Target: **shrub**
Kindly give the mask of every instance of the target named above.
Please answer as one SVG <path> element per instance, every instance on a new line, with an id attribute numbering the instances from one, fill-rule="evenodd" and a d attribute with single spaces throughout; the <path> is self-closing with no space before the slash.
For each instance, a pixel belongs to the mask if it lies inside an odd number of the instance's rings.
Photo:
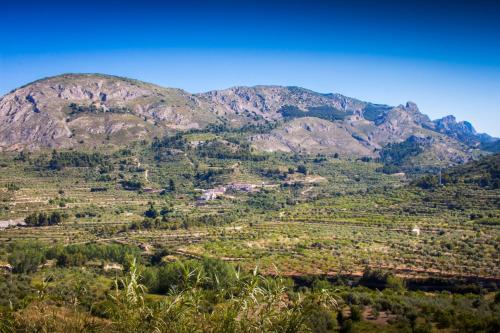
<path id="1" fill-rule="evenodd" d="M 8 261 L 12 267 L 13 272 L 16 273 L 26 274 L 35 272 L 40 264 L 44 261 L 45 257 L 45 253 L 43 248 L 40 244 L 20 243 L 19 244 L 15 244 L 8 257 Z"/>
<path id="2" fill-rule="evenodd" d="M 134 191 L 139 190 L 141 190 L 143 186 L 142 182 L 141 182 L 137 180 L 122 180 L 121 182 L 121 186 L 126 190 Z"/>
<path id="3" fill-rule="evenodd" d="M 144 212 L 144 216 L 148 218 L 154 219 L 155 218 L 159 216 L 158 212 L 154 206 L 153 203 L 150 203 L 150 205 L 148 209 Z"/>

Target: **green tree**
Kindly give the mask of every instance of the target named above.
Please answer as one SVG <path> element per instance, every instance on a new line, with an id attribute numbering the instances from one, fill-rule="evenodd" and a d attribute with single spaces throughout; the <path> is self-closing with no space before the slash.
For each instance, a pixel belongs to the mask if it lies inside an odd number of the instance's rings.
<path id="1" fill-rule="evenodd" d="M 305 175 L 307 175 L 308 171 L 306 166 L 304 165 L 299 165 L 297 168 L 297 172 L 301 173 Z"/>
<path id="2" fill-rule="evenodd" d="M 176 190 L 176 185 L 173 179 L 169 179 L 167 190 L 170 192 L 175 192 Z"/>
<path id="3" fill-rule="evenodd" d="M 150 205 L 148 209 L 144 212 L 144 216 L 150 218 L 154 219 L 155 218 L 159 216 L 158 212 L 154 206 L 153 203 L 150 203 Z"/>

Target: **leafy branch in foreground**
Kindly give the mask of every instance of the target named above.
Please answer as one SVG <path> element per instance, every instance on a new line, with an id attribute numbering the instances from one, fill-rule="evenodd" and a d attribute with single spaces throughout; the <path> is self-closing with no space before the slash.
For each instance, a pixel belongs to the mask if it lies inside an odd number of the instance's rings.
<path id="1" fill-rule="evenodd" d="M 281 277 L 271 278 L 260 275 L 256 268 L 252 274 L 244 275 L 237 270 L 234 283 L 226 287 L 217 288 L 213 294 L 201 288 L 206 279 L 199 270 L 186 268 L 183 272 L 184 288 L 172 288 L 170 294 L 158 301 L 148 300 L 146 296 L 146 288 L 140 282 L 137 266 L 134 260 L 127 276 L 122 279 L 116 279 L 114 291 L 110 297 L 111 304 L 108 313 L 113 322 L 113 330 L 119 332 L 284 332 L 312 332 L 311 324 L 319 312 L 330 313 L 337 310 L 339 305 L 337 299 L 325 290 L 305 294 L 299 293 L 295 294 L 290 291 Z M 215 285 L 221 285 L 216 274 L 211 282 Z"/>

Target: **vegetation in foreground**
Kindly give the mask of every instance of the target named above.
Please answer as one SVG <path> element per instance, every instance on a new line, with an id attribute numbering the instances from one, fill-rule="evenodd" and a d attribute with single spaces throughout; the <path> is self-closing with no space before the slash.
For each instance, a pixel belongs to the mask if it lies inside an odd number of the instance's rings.
<path id="1" fill-rule="evenodd" d="M 280 276 L 277 271 L 275 276 L 263 276 L 258 271 L 244 272 L 233 265 L 215 259 L 186 260 L 157 264 L 155 260 L 138 262 L 134 259 L 127 265 L 125 273 L 107 270 L 106 265 L 79 267 L 77 260 L 68 260 L 58 256 L 56 267 L 44 268 L 33 274 L 21 274 L 15 279 L 2 278 L 2 300 L 1 324 L 2 332 L 26 331 L 31 332 L 90 332 L 95 331 L 118 332 L 353 332 L 357 331 L 384 332 L 430 332 L 434 331 L 497 332 L 499 327 L 500 294 L 481 289 L 478 293 L 463 293 L 407 291 L 403 280 L 387 272 L 367 270 L 355 287 L 349 287 L 341 279 L 334 282 L 316 278 L 309 281 L 296 281 Z M 128 247 L 100 246 L 90 252 L 130 254 Z M 81 258 L 89 255 L 88 249 L 80 247 L 79 251 L 74 251 L 72 257 Z M 54 255 L 54 248 L 38 248 L 49 257 Z M 18 299 L 21 290 L 24 296 Z"/>

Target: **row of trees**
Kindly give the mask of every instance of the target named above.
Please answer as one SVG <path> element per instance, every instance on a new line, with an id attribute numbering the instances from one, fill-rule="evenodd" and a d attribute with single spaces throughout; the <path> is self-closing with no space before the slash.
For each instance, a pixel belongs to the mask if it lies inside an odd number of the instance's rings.
<path id="1" fill-rule="evenodd" d="M 90 153 L 81 152 L 77 151 L 71 151 L 57 152 L 55 149 L 52 153 L 51 158 L 48 162 L 48 167 L 53 170 L 60 170 L 66 167 L 100 167 L 107 172 L 111 170 L 112 166 L 105 156 L 101 154 L 96 152 Z"/>
<path id="2" fill-rule="evenodd" d="M 62 223 L 66 216 L 57 211 L 50 213 L 43 212 L 33 213 L 26 217 L 24 221 L 28 227 L 34 227 L 47 226 L 56 225 Z"/>

